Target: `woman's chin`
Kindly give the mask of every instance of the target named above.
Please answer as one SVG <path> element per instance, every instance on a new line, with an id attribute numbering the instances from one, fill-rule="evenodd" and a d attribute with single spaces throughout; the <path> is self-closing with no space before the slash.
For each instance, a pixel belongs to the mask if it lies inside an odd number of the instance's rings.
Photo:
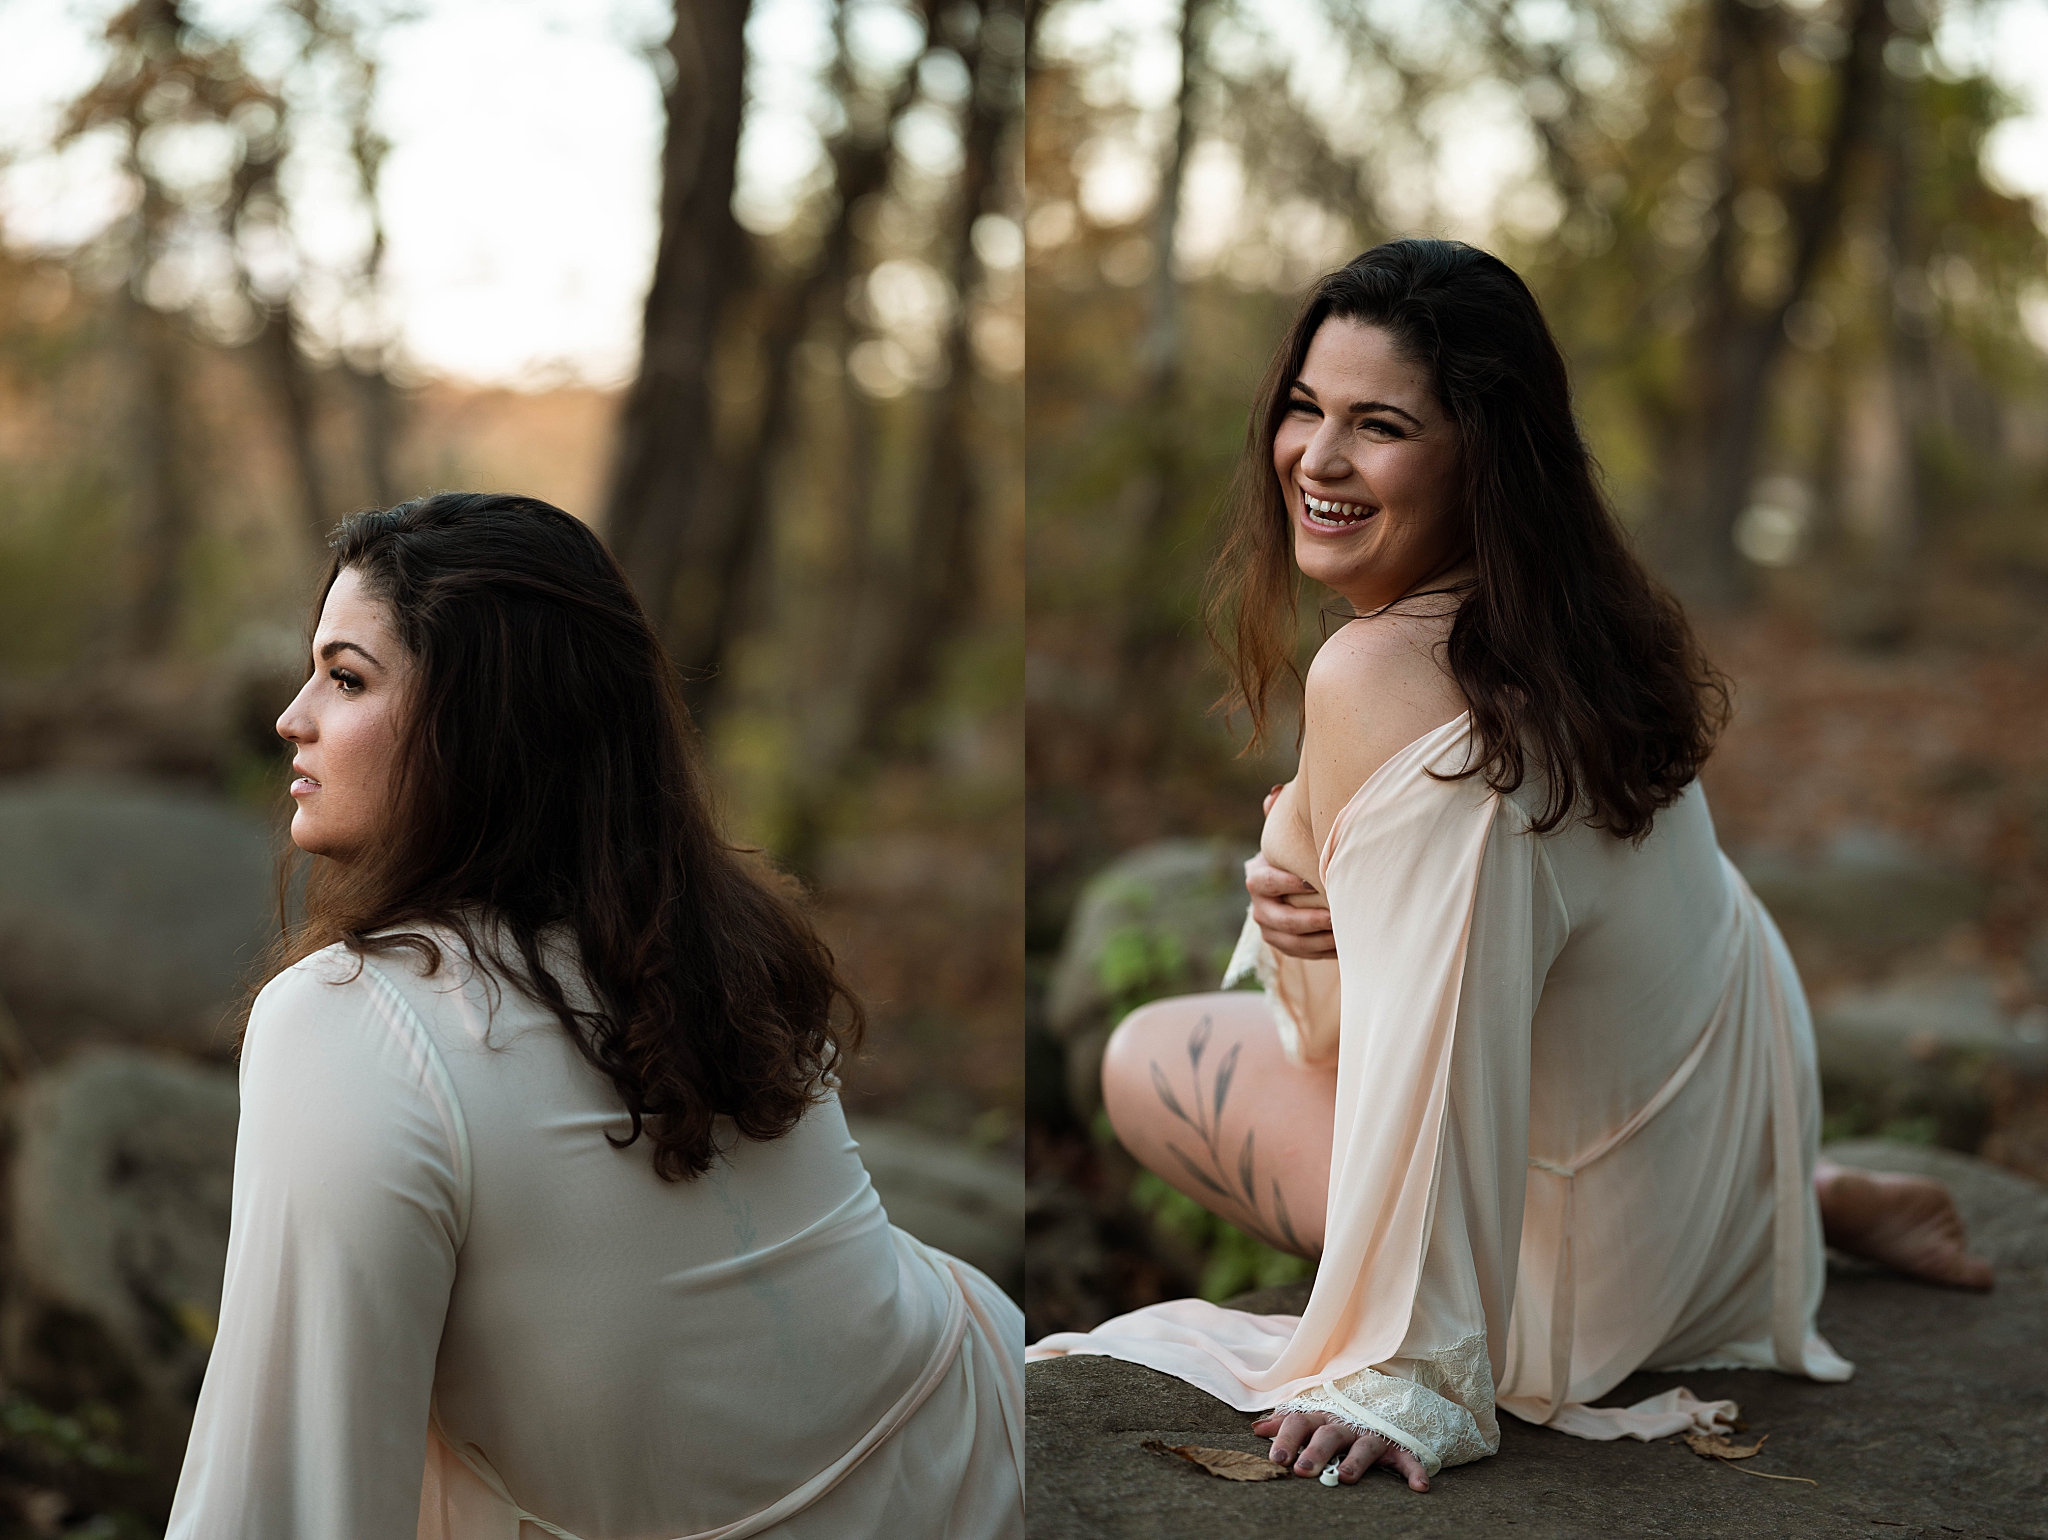
<path id="1" fill-rule="evenodd" d="M 339 854 L 336 843 L 319 829 L 317 820 L 309 819 L 302 810 L 295 814 L 289 829 L 290 838 L 297 848 L 308 855 L 338 858 Z"/>

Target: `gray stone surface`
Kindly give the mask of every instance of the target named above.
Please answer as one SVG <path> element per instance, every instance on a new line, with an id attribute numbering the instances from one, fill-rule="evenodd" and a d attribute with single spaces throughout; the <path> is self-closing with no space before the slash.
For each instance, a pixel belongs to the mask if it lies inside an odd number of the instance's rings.
<path id="1" fill-rule="evenodd" d="M 7 1183 L 12 1215 L 3 1331 L 5 1379 L 56 1406 L 96 1401 L 114 1408 L 126 1427 L 123 1441 L 151 1470 L 140 1491 L 146 1501 L 169 1498 L 217 1321 L 228 1236 L 238 1098 L 234 1071 L 141 1050 L 86 1048 L 59 1068 L 29 1078 L 13 1107 L 15 1146 Z"/>
<path id="2" fill-rule="evenodd" d="M 1125 853 L 1089 881 L 1078 901 L 1048 987 L 1046 1028 L 1064 1046 L 1067 1096 L 1074 1113 L 1085 1121 L 1100 1102 L 1099 1069 L 1103 1047 L 1115 1016 L 1135 1001 L 1216 988 L 1238 937 L 1248 902 L 1242 868 L 1254 847 L 1222 841 L 1177 839 L 1155 842 Z"/>
<path id="3" fill-rule="evenodd" d="M 51 1063 L 76 1043 L 95 1040 L 160 1045 L 225 1055 L 230 1046 L 227 1024 L 247 968 L 258 959 L 271 934 L 274 863 L 269 833 L 255 814 L 220 799 L 131 779 L 93 774 L 70 774 L 0 782 L 0 980 L 33 1054 Z"/>
<path id="4" fill-rule="evenodd" d="M 1987 896 L 1983 881 L 1969 873 L 1918 853 L 1884 830 L 1869 828 L 1846 829 L 1814 856 L 1796 856 L 1774 851 L 1748 851 L 1737 856 L 1737 864 L 1776 919 L 1788 930 L 1878 955 L 1937 939 L 1952 926 L 1980 914 Z"/>
<path id="5" fill-rule="evenodd" d="M 923 1241 L 976 1266 L 1017 1299 L 1022 1298 L 1025 1183 L 1022 1167 L 904 1124 L 866 1118 L 849 1120 L 863 1160 L 892 1222 Z"/>
<path id="6" fill-rule="evenodd" d="M 1410 1493 L 1383 1469 L 1352 1489 L 1296 1479 L 1238 1486 L 1140 1448 L 1146 1438 L 1263 1451 L 1248 1431 L 1252 1419 L 1164 1374 L 1102 1358 L 1070 1358 L 1028 1368 L 1029 1534 L 1037 1540 L 1266 1540 L 1292 1536 L 1489 1537 L 1685 1536 L 1690 1540 L 1749 1540 L 1753 1537 L 1993 1536 L 2013 1540 L 2048 1536 L 2048 1266 L 2042 1265 L 2048 1190 L 1958 1156 L 1866 1142 L 1830 1153 L 1881 1169 L 1929 1170 L 1951 1180 L 1980 1245 L 1999 1263 L 1997 1286 L 1988 1296 L 1938 1289 L 1869 1269 L 1835 1271 L 1821 1312 L 1821 1328 L 1858 1369 L 1847 1385 L 1824 1385 L 1761 1371 L 1634 1375 L 1605 1400 L 1622 1405 L 1682 1383 L 1702 1397 L 1736 1399 L 1753 1431 L 1773 1435 L 1752 1469 L 1817 1479 L 1817 1487 L 1747 1476 L 1668 1443 L 1588 1443 L 1504 1417 L 1500 1454 L 1441 1474 L 1427 1494 Z M 1292 1312 L 1306 1296 L 1306 1285 L 1239 1300 L 1247 1308 Z"/>

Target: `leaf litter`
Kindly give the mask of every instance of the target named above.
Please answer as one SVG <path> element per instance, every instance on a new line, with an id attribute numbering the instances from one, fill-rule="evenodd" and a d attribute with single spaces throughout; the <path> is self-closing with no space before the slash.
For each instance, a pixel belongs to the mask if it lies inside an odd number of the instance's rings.
<path id="1" fill-rule="evenodd" d="M 1289 1476 L 1290 1470 L 1265 1456 L 1241 1451 L 1194 1446 L 1169 1446 L 1156 1439 L 1148 1439 L 1140 1446 L 1150 1452 L 1175 1456 L 1197 1466 L 1214 1476 L 1233 1481 L 1263 1481 Z"/>

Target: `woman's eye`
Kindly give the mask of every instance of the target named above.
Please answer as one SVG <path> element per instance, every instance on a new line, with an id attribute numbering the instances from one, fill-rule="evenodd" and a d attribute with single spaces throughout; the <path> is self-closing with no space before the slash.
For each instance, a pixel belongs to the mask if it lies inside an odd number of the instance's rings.
<path id="1" fill-rule="evenodd" d="M 329 675 L 341 688 L 344 694 L 353 693 L 363 688 L 363 681 L 356 675 L 345 669 L 336 667 L 329 670 Z"/>
<path id="2" fill-rule="evenodd" d="M 1320 415 L 1319 410 L 1315 404 L 1304 399 L 1297 398 L 1290 400 L 1287 410 L 1291 414 L 1299 414 Z"/>

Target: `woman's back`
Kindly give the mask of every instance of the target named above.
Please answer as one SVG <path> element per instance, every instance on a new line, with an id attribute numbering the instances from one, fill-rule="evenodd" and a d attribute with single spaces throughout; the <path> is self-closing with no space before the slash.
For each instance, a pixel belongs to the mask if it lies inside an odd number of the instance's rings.
<path id="1" fill-rule="evenodd" d="M 404 952 L 356 965 L 339 947 L 312 956 L 272 982 L 253 1013 L 244 1059 L 245 1116 L 237 1167 L 237 1240 L 222 1317 L 237 1326 L 217 1347 L 193 1441 L 211 1452 L 180 1488 L 179 1515 L 233 1516 L 235 1533 L 467 1535 L 523 1510 L 586 1540 L 659 1540 L 717 1530 L 770 1508 L 843 1460 L 878 1425 L 899 1428 L 797 1514 L 756 1532 L 784 1536 L 854 1533 L 886 1513 L 900 1520 L 906 1479 L 923 1490 L 935 1532 L 1009 1533 L 1017 1495 L 1005 1408 L 1020 1321 L 993 1285 L 890 1227 L 833 1098 L 820 1103 L 782 1140 L 738 1141 L 698 1180 L 661 1181 L 644 1144 L 615 1148 L 631 1125 L 610 1080 L 582 1059 L 551 1012 L 468 968 L 453 944 L 431 978 Z M 277 1406 L 278 1343 L 288 1337 L 295 1394 Z M 214 1428 L 248 1424 L 244 1437 L 217 1439 Z"/>

